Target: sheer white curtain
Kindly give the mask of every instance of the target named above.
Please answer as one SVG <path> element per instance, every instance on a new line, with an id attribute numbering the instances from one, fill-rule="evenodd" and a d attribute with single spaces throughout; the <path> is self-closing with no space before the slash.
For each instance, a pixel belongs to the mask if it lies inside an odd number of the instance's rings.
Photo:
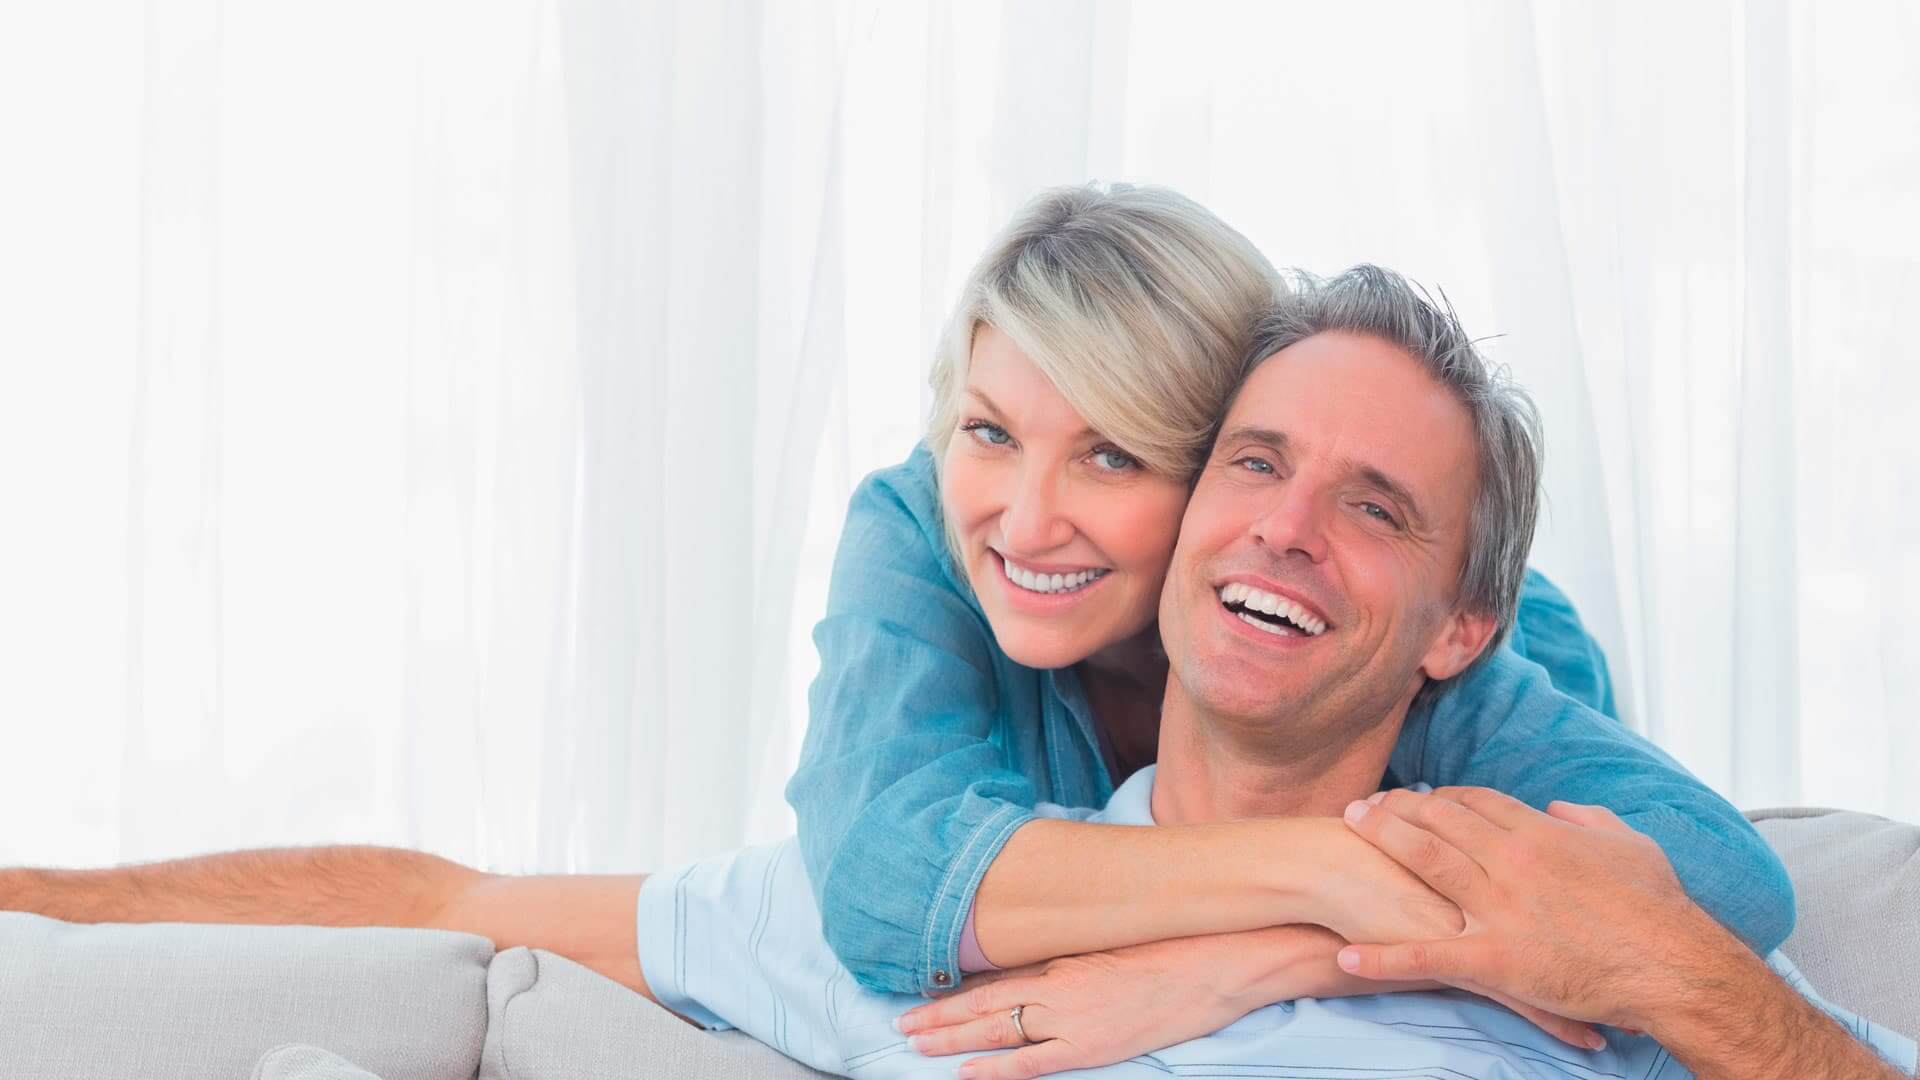
<path id="1" fill-rule="evenodd" d="M 292 4 L 100 1 L 0 13 L 0 499 L 0 668 L 2 861 L 100 862 L 251 844 L 349 839 L 411 844 L 501 869 L 638 868 L 787 829 L 779 788 L 796 750 L 816 616 L 845 497 L 862 473 L 901 458 L 918 434 L 926 354 L 958 280 L 993 228 L 1036 186 L 1099 177 L 1171 183 L 1214 207 L 1281 262 L 1325 271 L 1372 259 L 1442 288 L 1540 400 L 1549 424 L 1551 509 L 1536 560 L 1571 590 L 1609 651 L 1628 716 L 1743 805 L 1816 801 L 1919 818 L 1920 531 L 1915 376 L 1896 316 L 1920 279 L 1920 25 L 1903 3 L 1491 4 L 1020 3 L 780 4 L 598 0 Z"/>
<path id="2" fill-rule="evenodd" d="M 11 8 L 0 19 L 0 92 L 13 159 L 0 178 L 4 468 L 0 712 L 6 718 L 0 859 L 91 863 L 254 844 L 348 840 L 409 844 L 498 868 L 651 866 L 777 827 L 791 724 L 784 712 L 796 546 L 839 339 L 844 287 L 837 113 L 852 9 L 608 0 L 298 4 L 169 2 Z"/>

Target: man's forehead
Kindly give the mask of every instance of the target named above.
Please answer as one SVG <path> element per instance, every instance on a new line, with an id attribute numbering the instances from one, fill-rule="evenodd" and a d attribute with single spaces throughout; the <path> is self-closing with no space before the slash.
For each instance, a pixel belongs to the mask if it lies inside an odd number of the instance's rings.
<path id="1" fill-rule="evenodd" d="M 1416 494 L 1431 512 L 1440 512 L 1440 504 L 1455 503 L 1462 513 L 1471 499 L 1476 460 L 1470 415 L 1454 395 L 1402 348 L 1375 337 L 1348 333 L 1322 333 L 1280 350 L 1253 369 L 1223 424 L 1223 442 L 1236 435 L 1283 444 L 1279 448 L 1296 455 L 1333 455 L 1356 474 L 1376 473 L 1389 478 Z"/>

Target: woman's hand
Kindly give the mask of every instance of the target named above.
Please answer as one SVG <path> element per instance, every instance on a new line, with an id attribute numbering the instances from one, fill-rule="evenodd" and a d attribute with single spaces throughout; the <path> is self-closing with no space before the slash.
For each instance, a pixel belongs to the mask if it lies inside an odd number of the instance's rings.
<path id="1" fill-rule="evenodd" d="M 1303 899 L 1287 922 L 1318 923 L 1351 942 L 1390 943 L 1451 937 L 1465 929 L 1465 918 L 1456 904 L 1425 883 L 1418 875 L 1346 828 L 1338 818 L 1312 819 L 1316 829 L 1299 849 L 1315 870 L 1308 885 L 1303 886 Z"/>
<path id="2" fill-rule="evenodd" d="M 1262 994 L 1262 985 L 1272 972 L 1290 967 L 1297 951 L 1319 935 L 1333 936 L 1316 927 L 1286 927 L 1176 939 L 1042 962 L 1022 968 L 968 976 L 971 985 L 904 1014 L 897 1024 L 915 1050 L 930 1057 L 1011 1048 L 1013 1053 L 970 1059 L 955 1074 L 968 1080 L 1021 1080 L 1070 1069 L 1108 1065 L 1217 1031 L 1258 1007 L 1280 999 Z M 1030 1043 L 1022 1042 L 1009 1016 L 1014 1006 L 1023 1006 L 1022 1026 Z M 1338 945 L 1325 948 L 1327 967 Z"/>
<path id="3" fill-rule="evenodd" d="M 1171 940 L 1043 962 L 1021 968 L 969 976 L 969 986 L 902 1015 L 898 1025 L 916 1051 L 932 1057 L 1011 1048 L 1012 1053 L 970 1059 L 957 1075 L 975 1080 L 1023 1080 L 1065 1070 L 1107 1065 L 1213 1033 L 1263 1005 L 1304 997 L 1327 998 L 1444 987 L 1435 982 L 1369 980 L 1343 971 L 1334 960 L 1346 940 L 1322 927 L 1303 924 Z M 1587 1047 L 1595 1034 L 1590 1027 L 1498 995 L 1489 995 L 1570 1046 Z M 1030 1041 L 1024 1044 L 1009 1017 L 1014 1006 L 1024 1006 L 1021 1025 Z"/>

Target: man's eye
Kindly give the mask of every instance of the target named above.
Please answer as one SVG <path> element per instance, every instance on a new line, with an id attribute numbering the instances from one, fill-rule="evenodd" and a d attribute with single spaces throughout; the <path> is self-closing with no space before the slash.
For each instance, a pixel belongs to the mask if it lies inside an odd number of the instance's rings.
<path id="1" fill-rule="evenodd" d="M 1363 512 L 1391 526 L 1398 527 L 1398 521 L 1391 513 L 1377 503 L 1369 502 L 1360 503 Z"/>
<path id="2" fill-rule="evenodd" d="M 1271 462 L 1259 457 L 1245 457 L 1232 462 L 1235 466 L 1240 466 L 1246 470 L 1259 474 L 1270 475 L 1274 473 L 1274 468 Z"/>
<path id="3" fill-rule="evenodd" d="M 971 434 L 974 439 L 984 445 L 1005 446 L 1011 442 L 1011 436 L 1002 428 L 982 420 L 972 420 L 962 426 L 962 430 Z"/>
<path id="4" fill-rule="evenodd" d="M 1115 472 L 1132 470 L 1138 467 L 1138 461 L 1126 453 L 1110 448 L 1102 448 L 1093 452 L 1092 459 L 1101 470 Z"/>

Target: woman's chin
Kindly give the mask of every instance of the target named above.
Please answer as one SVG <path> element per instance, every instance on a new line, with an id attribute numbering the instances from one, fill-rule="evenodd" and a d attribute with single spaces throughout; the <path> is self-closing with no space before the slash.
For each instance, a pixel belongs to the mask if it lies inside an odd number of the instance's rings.
<path id="1" fill-rule="evenodd" d="M 1072 667 L 1097 652 L 1109 642 L 1106 637 L 1086 633 L 1084 629 L 1054 628 L 1032 625 L 1030 618 L 1004 617 L 992 620 L 996 642 L 1004 653 L 1017 664 L 1036 669 L 1056 669 Z"/>

